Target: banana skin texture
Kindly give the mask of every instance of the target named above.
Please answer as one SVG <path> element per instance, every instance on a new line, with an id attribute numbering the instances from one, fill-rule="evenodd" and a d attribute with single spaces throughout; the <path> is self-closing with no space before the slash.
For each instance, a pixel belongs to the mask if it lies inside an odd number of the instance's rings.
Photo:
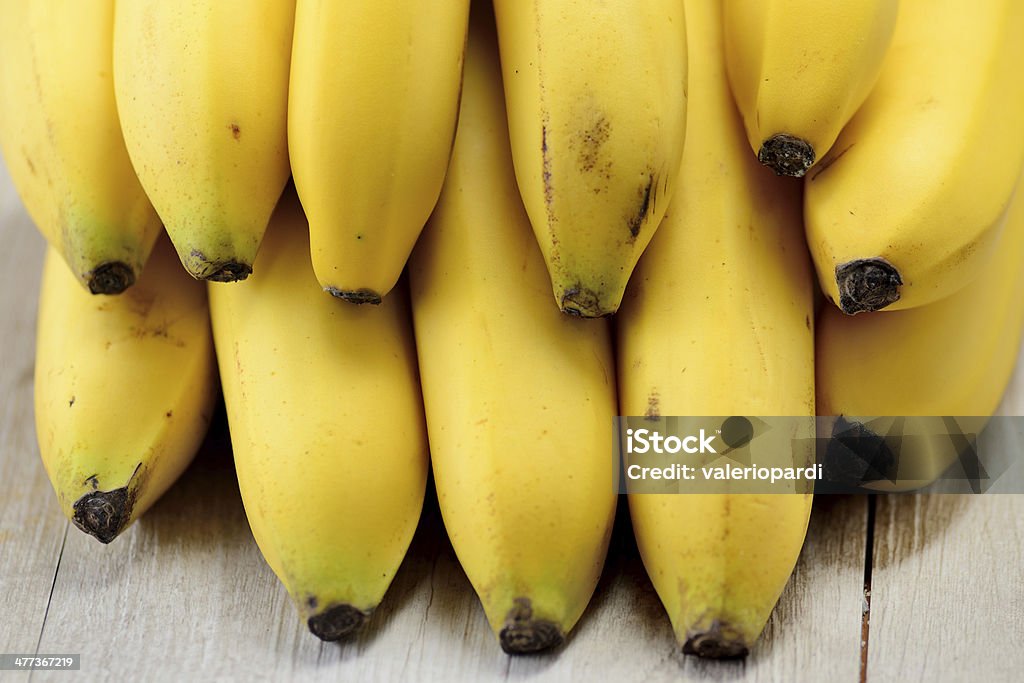
<path id="1" fill-rule="evenodd" d="M 814 394 L 812 271 L 801 236 L 799 186 L 765 171 L 751 153 L 726 80 L 719 3 L 687 0 L 686 9 L 690 37 L 692 97 L 689 106 L 687 140 L 679 181 L 680 189 L 628 288 L 616 326 L 621 415 L 650 417 L 734 415 L 808 416 L 808 437 L 813 436 Z M 629 509 L 641 557 L 685 653 L 712 658 L 745 657 L 761 633 L 794 567 L 803 542 L 811 507 L 811 494 L 798 492 L 765 494 L 629 493 Z"/>
<path id="2" fill-rule="evenodd" d="M 270 216 L 290 175 L 286 126 L 289 68 L 295 8 L 293 0 L 117 0 L 115 12 L 114 81 L 117 106 L 130 158 L 187 271 L 196 279 L 229 282 L 248 278 Z"/>
<path id="3" fill-rule="evenodd" d="M 1024 85 L 1019 72 L 1024 59 L 1024 4 L 1015 0 L 901 0 L 895 33 L 877 85 L 825 158 L 805 179 L 805 236 L 824 292 L 846 314 L 914 308 L 945 298 L 968 284 L 982 272 L 993 255 L 1005 222 L 1006 211 L 1024 162 Z"/>
<path id="4" fill-rule="evenodd" d="M 519 189 L 547 267 L 556 304 L 567 314 L 588 318 L 608 316 L 616 312 L 633 269 L 654 234 L 675 191 L 684 141 L 687 97 L 687 56 L 686 25 L 682 0 L 639 0 L 635 2 L 592 2 L 588 0 L 494 0 L 513 158 Z"/>
<path id="5" fill-rule="evenodd" d="M 355 307 L 323 294 L 310 263 L 308 224 L 293 191 L 287 191 L 274 215 L 252 278 L 232 285 L 209 284 L 211 312 L 239 486 L 250 527 L 267 563 L 283 583 L 310 632 L 323 640 L 336 641 L 358 631 L 380 603 L 405 555 L 421 514 L 428 464 L 427 441 L 407 296 L 402 286 L 379 307 Z"/>
<path id="6" fill-rule="evenodd" d="M 37 228 L 62 257 L 83 286 L 95 294 L 119 294 L 135 283 L 163 228 L 132 167 L 124 141 L 116 108 L 112 70 L 114 0 L 67 3 L 56 0 L 5 0 L 0 3 L 0 42 L 4 53 L 0 65 L 0 147 L 16 188 Z"/>
<path id="7" fill-rule="evenodd" d="M 82 287 L 53 247 L 48 250 L 43 271 L 38 318 L 34 394 L 37 438 L 42 459 L 63 511 L 79 529 L 109 544 L 152 505 L 189 465 L 207 432 L 218 390 L 216 370 L 205 289 L 182 271 L 169 241 L 164 236 L 157 244 L 141 278 L 133 287 L 118 297 L 95 297 Z"/>
<path id="8" fill-rule="evenodd" d="M 452 162 L 439 203 L 409 263 L 412 301 L 434 476 L 442 516 L 456 553 L 483 606 L 486 616 L 505 653 L 526 654 L 551 649 L 563 642 L 584 611 L 597 584 L 607 549 L 616 504 L 611 453 L 616 385 L 608 321 L 587 321 L 564 316 L 551 301 L 548 276 L 516 187 L 509 144 L 493 23 L 486 3 L 474 4 L 459 128 Z"/>

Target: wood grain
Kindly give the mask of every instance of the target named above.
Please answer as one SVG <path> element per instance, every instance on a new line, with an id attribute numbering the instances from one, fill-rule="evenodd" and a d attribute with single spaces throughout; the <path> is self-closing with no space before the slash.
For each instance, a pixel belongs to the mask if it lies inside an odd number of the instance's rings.
<path id="1" fill-rule="evenodd" d="M 1017 495 L 910 495 L 879 498 L 873 570 L 868 679 L 874 681 L 1019 681 L 1024 662 L 1024 497 Z"/>

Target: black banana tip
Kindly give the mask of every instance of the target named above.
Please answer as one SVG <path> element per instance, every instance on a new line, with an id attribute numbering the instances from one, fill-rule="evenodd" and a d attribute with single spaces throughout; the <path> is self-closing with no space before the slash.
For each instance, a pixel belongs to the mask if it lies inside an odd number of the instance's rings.
<path id="1" fill-rule="evenodd" d="M 346 604 L 341 604 L 330 607 L 322 612 L 308 618 L 307 625 L 311 633 L 324 641 L 331 642 L 339 640 L 360 630 L 369 617 L 368 613 Z"/>
<path id="2" fill-rule="evenodd" d="M 499 642 L 504 652 L 511 655 L 534 654 L 552 649 L 562 644 L 565 636 L 560 627 L 552 621 L 533 618 L 531 601 L 527 598 L 515 598 L 513 607 L 508 614 L 504 625 L 499 634 Z"/>
<path id="3" fill-rule="evenodd" d="M 683 653 L 709 659 L 737 659 L 746 657 L 749 653 L 749 648 L 746 641 L 738 630 L 726 623 L 714 621 L 709 629 L 691 632 L 683 645 Z"/>
<path id="4" fill-rule="evenodd" d="M 113 261 L 100 264 L 88 275 L 88 288 L 92 294 L 115 295 L 123 292 L 135 283 L 135 273 L 131 266 L 121 261 Z"/>
<path id="5" fill-rule="evenodd" d="M 903 283 L 901 275 L 893 265 L 881 258 L 870 258 L 851 261 L 836 267 L 835 275 L 840 297 L 838 304 L 841 310 L 849 315 L 880 310 L 892 304 L 900 299 L 900 288 Z"/>
<path id="6" fill-rule="evenodd" d="M 590 289 L 577 285 L 565 291 L 560 300 L 560 308 L 562 312 L 570 316 L 591 319 L 605 317 L 615 312 L 602 310 L 599 296 Z"/>
<path id="7" fill-rule="evenodd" d="M 364 288 L 353 290 L 343 290 L 331 287 L 328 287 L 324 289 L 333 296 L 352 304 L 360 305 L 365 304 L 380 305 L 382 301 L 382 296 L 377 292 L 373 290 Z"/>
<path id="8" fill-rule="evenodd" d="M 230 261 L 214 264 L 212 265 L 208 273 L 199 279 L 215 282 L 232 282 L 243 281 L 251 275 L 253 269 L 250 265 L 240 262 Z"/>
<path id="9" fill-rule="evenodd" d="M 134 502 L 128 493 L 128 489 L 124 487 L 110 491 L 95 491 L 85 494 L 74 503 L 72 522 L 80 529 L 105 544 L 112 542 L 126 526 L 131 514 L 131 510 Z"/>
<path id="10" fill-rule="evenodd" d="M 816 158 L 814 150 L 808 142 L 800 138 L 786 134 L 777 134 L 764 141 L 758 155 L 759 161 L 780 176 L 803 177 L 814 163 Z"/>

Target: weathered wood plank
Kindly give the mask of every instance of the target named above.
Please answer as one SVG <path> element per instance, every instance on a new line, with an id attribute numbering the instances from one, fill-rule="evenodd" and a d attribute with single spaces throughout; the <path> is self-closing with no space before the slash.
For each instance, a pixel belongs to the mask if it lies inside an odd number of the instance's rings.
<path id="1" fill-rule="evenodd" d="M 14 192 L 4 167 L 0 164 L 0 276 L 0 345 L 3 357 L 0 367 L 0 529 L 0 593 L 3 597 L 3 615 L 0 619 L 0 653 L 35 653 L 67 524 L 60 510 L 39 459 L 34 430 L 32 385 L 37 293 L 44 243 L 24 211 Z"/>
<path id="2" fill-rule="evenodd" d="M 1024 526 L 1024 497 L 1017 495 L 994 495 L 982 496 L 937 494 L 884 497 L 879 499 L 873 569 L 868 681 L 1017 681 L 1024 666 Z"/>

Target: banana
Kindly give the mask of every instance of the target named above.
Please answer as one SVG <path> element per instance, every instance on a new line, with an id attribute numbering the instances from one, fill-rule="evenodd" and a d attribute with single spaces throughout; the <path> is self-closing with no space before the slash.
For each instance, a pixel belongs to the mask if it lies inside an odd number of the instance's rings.
<path id="1" fill-rule="evenodd" d="M 805 209 L 807 239 L 823 290 L 845 313 L 911 308 L 934 302 L 962 288 L 978 275 L 992 254 L 1002 227 L 1002 219 L 1024 162 L 1024 82 L 1018 71 L 1024 60 L 1024 4 L 1016 0 L 903 0 L 892 44 L 877 85 L 815 172 L 806 177 Z"/>
<path id="2" fill-rule="evenodd" d="M 944 472 L 957 456 L 955 445 L 948 436 L 949 418 L 955 418 L 962 432 L 980 432 L 998 405 L 1014 370 L 1024 326 L 1024 181 L 1022 177 L 1010 207 L 1005 228 L 992 261 L 977 279 L 946 299 L 918 308 L 851 318 L 828 306 L 820 320 L 817 342 L 818 404 L 823 415 L 844 417 L 836 432 L 860 428 L 864 437 L 875 436 L 897 416 L 917 418 L 903 421 L 903 432 L 916 431 L 924 437 L 913 441 L 903 439 L 896 480 L 886 488 L 902 490 L 926 485 Z"/>
<path id="3" fill-rule="evenodd" d="M 309 220 L 313 268 L 324 290 L 349 302 L 377 304 L 395 286 L 416 241 L 439 196 L 449 159 L 458 111 L 470 0 L 445 0 L 441 2 L 298 0 L 289 97 L 289 145 L 295 185 Z"/>
<path id="4" fill-rule="evenodd" d="M 283 583 L 311 632 L 323 640 L 336 640 L 358 629 L 381 601 L 406 552 L 418 522 L 425 492 L 428 457 L 423 412 L 407 298 L 399 289 L 379 308 L 355 308 L 323 295 L 311 268 L 307 222 L 293 192 L 287 191 L 273 217 L 252 279 L 229 287 L 210 285 L 211 312 L 240 491 L 252 532 L 268 564 Z"/>
<path id="5" fill-rule="evenodd" d="M 583 321 L 563 316 L 548 299 L 549 279 L 516 188 L 507 134 L 492 16 L 485 2 L 474 6 L 466 66 L 464 95 L 452 161 L 439 204 L 409 262 L 412 303 L 434 476 L 442 516 L 457 555 L 479 598 L 502 648 L 510 654 L 535 652 L 557 646 L 583 613 L 596 585 L 606 553 L 616 501 L 611 454 L 615 394 L 610 332 L 606 321 Z"/>
<path id="6" fill-rule="evenodd" d="M 266 226 L 290 173 L 286 135 L 288 77 L 295 8 L 293 0 L 119 0 L 116 4 L 114 46 L 114 81 L 117 105 L 130 157 L 188 272 L 197 279 L 217 281 L 243 280 L 249 275 Z"/>
<path id="7" fill-rule="evenodd" d="M 523 200 L 546 263 L 556 301 L 564 313 L 585 317 L 606 317 L 618 309 L 627 281 L 662 218 L 676 187 L 685 134 L 687 71 L 686 30 L 682 0 L 639 0 L 635 2 L 592 2 L 585 0 L 548 0 L 544 2 L 494 0 L 515 172 Z"/>
<path id="8" fill-rule="evenodd" d="M 618 320 L 618 357 L 621 414 L 647 417 L 736 415 L 807 416 L 809 437 L 813 436 L 814 390 L 811 269 L 800 231 L 799 187 L 765 172 L 751 154 L 726 81 L 721 31 L 721 4 L 704 0 L 686 0 L 693 99 L 689 103 L 687 143 L 679 179 L 680 189 L 628 288 Z M 629 494 L 629 503 L 635 536 L 645 566 L 685 652 L 707 657 L 744 656 L 761 632 L 798 558 L 811 508 L 811 494 Z"/>
<path id="9" fill-rule="evenodd" d="M 83 289 L 53 246 L 47 251 L 40 292 L 35 369 L 35 419 L 40 454 L 63 511 L 78 528 L 107 544 L 141 516 L 181 474 L 194 456 L 208 428 L 218 387 L 205 290 L 182 272 L 168 239 L 159 240 L 142 276 L 134 286 L 119 297 L 96 299 Z"/>
<path id="10" fill-rule="evenodd" d="M 728 76 L 745 125 L 749 143 L 761 162 L 780 175 L 802 177 L 832 146 L 843 127 L 862 104 L 876 82 L 896 24 L 899 0 L 724 0 L 725 46 Z"/>
<path id="11" fill-rule="evenodd" d="M 0 63 L 0 145 L 17 191 L 41 233 L 60 254 L 81 284 L 94 294 L 119 294 L 136 282 L 162 227 L 133 170 L 123 139 L 115 103 L 112 73 L 113 0 L 68 3 L 57 0 L 3 0 L 0 4 L 0 41 L 4 53 Z"/>

